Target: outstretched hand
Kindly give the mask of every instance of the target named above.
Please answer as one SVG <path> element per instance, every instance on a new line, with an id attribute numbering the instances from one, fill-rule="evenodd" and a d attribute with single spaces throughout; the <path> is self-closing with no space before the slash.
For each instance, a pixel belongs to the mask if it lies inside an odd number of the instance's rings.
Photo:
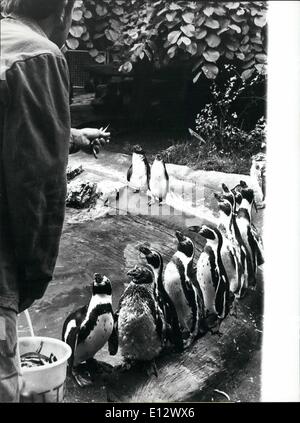
<path id="1" fill-rule="evenodd" d="M 110 136 L 110 132 L 105 128 L 102 127 L 98 129 L 96 128 L 88 128 L 76 129 L 72 128 L 71 133 L 72 141 L 74 145 L 74 150 L 79 151 L 77 150 L 82 150 L 89 153 L 93 153 L 96 158 L 101 146 L 107 144 L 109 141 Z"/>

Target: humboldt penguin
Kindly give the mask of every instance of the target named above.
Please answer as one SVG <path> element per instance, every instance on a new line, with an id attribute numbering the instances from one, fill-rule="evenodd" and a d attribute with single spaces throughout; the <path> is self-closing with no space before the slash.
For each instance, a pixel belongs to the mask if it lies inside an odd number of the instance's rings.
<path id="1" fill-rule="evenodd" d="M 247 247 L 241 235 L 239 226 L 237 224 L 236 216 L 242 201 L 242 197 L 241 192 L 242 186 L 247 186 L 245 182 L 241 180 L 240 184 L 236 185 L 233 189 L 229 190 L 229 189 L 223 182 L 222 187 L 223 192 L 222 199 L 229 203 L 232 209 L 232 218 L 231 220 L 232 226 L 231 226 L 233 238 L 236 240 L 238 247 L 239 245 L 240 259 L 243 270 L 243 280 L 244 278 L 243 290 L 241 291 L 241 295 L 244 295 L 249 285 L 248 281 L 251 274 L 251 262 Z"/>
<path id="2" fill-rule="evenodd" d="M 257 154 L 251 157 L 252 161 L 250 171 L 250 176 L 253 183 L 258 189 L 260 191 L 260 195 L 262 203 L 260 207 L 262 208 L 265 206 L 266 184 L 266 143 L 262 141 L 261 146 L 261 151 Z"/>
<path id="3" fill-rule="evenodd" d="M 191 239 L 183 235 L 180 231 L 176 231 L 176 237 L 178 241 L 177 250 L 165 268 L 163 279 L 163 286 L 174 306 L 176 310 L 183 341 L 184 347 L 190 346 L 194 339 L 203 333 L 203 320 L 204 314 L 202 293 L 197 283 L 193 267 L 194 249 L 194 244 Z"/>
<path id="4" fill-rule="evenodd" d="M 137 145 L 133 146 L 132 153 L 132 162 L 128 170 L 127 175 L 127 180 L 130 187 L 135 191 L 133 192 L 145 191 L 149 190 L 150 171 L 150 167 L 144 151 L 141 146 L 137 144 Z"/>
<path id="5" fill-rule="evenodd" d="M 69 370 L 80 387 L 92 384 L 92 376 L 89 369 L 88 373 L 82 374 L 80 370 L 80 364 L 86 362 L 88 368 L 96 367 L 93 358 L 98 351 L 109 341 L 109 350 L 113 356 L 117 351 L 117 336 L 115 330 L 114 319 L 114 315 L 112 307 L 112 293 L 111 282 L 106 276 L 102 276 L 98 273 L 95 273 L 92 289 L 92 295 L 89 304 L 82 307 L 71 313 L 64 322 L 62 333 L 62 340 L 69 344 L 72 350 L 72 354 L 68 362 Z"/>
<path id="6" fill-rule="evenodd" d="M 205 317 L 208 329 L 213 333 L 219 333 L 219 328 L 222 321 L 227 315 L 229 312 L 232 300 L 230 293 L 229 281 L 222 261 L 221 252 L 223 241 L 222 233 L 215 227 L 203 225 L 202 227 L 196 226 L 190 227 L 189 229 L 195 232 L 197 232 L 207 240 L 206 244 L 197 262 L 197 279 L 203 294 Z"/>
<path id="7" fill-rule="evenodd" d="M 180 352 L 183 351 L 183 345 L 176 308 L 175 307 L 164 287 L 163 282 L 163 259 L 160 253 L 156 250 L 145 245 L 140 245 L 139 250 L 144 256 L 148 264 L 152 269 L 155 276 L 155 286 L 154 290 L 156 299 L 164 315 L 166 323 L 166 344 L 168 341 L 175 346 L 176 351 Z"/>
<path id="8" fill-rule="evenodd" d="M 150 190 L 151 194 L 151 199 L 149 203 L 150 205 L 158 201 L 160 206 L 165 199 L 169 190 L 169 177 L 164 160 L 162 159 L 161 155 L 157 154 L 151 168 L 151 173 L 149 185 Z"/>
<path id="9" fill-rule="evenodd" d="M 120 299 L 117 313 L 118 343 L 121 353 L 126 363 L 131 364 L 138 361 L 145 362 L 151 362 L 155 370 L 155 363 L 154 359 L 158 356 L 164 347 L 165 331 L 165 322 L 163 314 L 155 297 L 154 274 L 150 266 L 136 266 L 127 272 L 130 278 L 130 282 Z"/>
<path id="10" fill-rule="evenodd" d="M 244 251 L 241 246 L 237 241 L 234 235 L 233 228 L 233 211 L 231 203 L 222 196 L 216 193 L 214 195 L 218 203 L 219 211 L 219 221 L 218 228 L 221 232 L 223 236 L 223 242 L 221 250 L 221 258 L 227 274 L 230 286 L 230 291 L 234 294 L 235 300 L 244 296 L 246 291 L 244 269 L 245 258 L 244 257 Z M 236 300 L 233 309 L 235 312 L 236 304 Z"/>
<path id="11" fill-rule="evenodd" d="M 241 187 L 240 192 L 242 199 L 239 209 L 236 216 L 236 223 L 238 228 L 241 235 L 242 240 L 247 251 L 248 280 L 249 286 L 254 287 L 256 286 L 256 281 L 257 267 L 264 263 L 263 251 L 262 242 L 255 227 L 251 224 L 251 213 L 252 207 L 254 200 L 254 193 L 253 189 L 246 187 Z"/>

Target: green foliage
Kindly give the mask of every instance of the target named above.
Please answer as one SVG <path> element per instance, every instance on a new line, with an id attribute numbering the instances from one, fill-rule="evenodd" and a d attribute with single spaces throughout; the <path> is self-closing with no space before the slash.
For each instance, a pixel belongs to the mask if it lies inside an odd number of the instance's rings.
<path id="1" fill-rule="evenodd" d="M 224 62 L 233 61 L 241 68 L 243 79 L 249 78 L 255 73 L 266 74 L 266 1 L 236 2 L 202 1 L 172 1 L 160 0 L 155 2 L 144 0 L 87 0 L 76 2 L 73 23 L 67 45 L 72 49 L 82 46 L 88 49 L 91 55 L 98 63 L 103 63 L 105 58 L 102 52 L 106 50 L 110 51 L 115 61 L 126 60 L 134 61 L 146 58 L 159 66 L 175 60 L 192 60 L 194 81 L 195 83 L 202 73 L 209 79 L 215 79 L 219 72 L 220 63 Z"/>
<path id="2" fill-rule="evenodd" d="M 261 82 L 262 76 L 258 75 L 252 76 L 245 82 L 237 72 L 234 66 L 230 65 L 225 65 L 224 69 L 225 77 L 225 83 L 212 82 L 211 90 L 213 101 L 205 106 L 197 116 L 196 123 L 196 132 L 206 141 L 211 152 L 218 151 L 226 155 L 229 155 L 238 150 L 242 151 L 245 156 L 249 157 L 259 151 L 261 144 L 266 138 L 266 122 L 263 116 L 258 119 L 253 129 L 247 131 L 243 126 L 243 109 L 239 107 L 235 108 L 235 104 L 243 97 L 247 104 L 251 109 L 251 103 L 256 102 L 256 97 L 249 96 L 245 95 L 250 92 L 251 88 L 256 86 Z M 260 101 L 264 101 L 263 97 Z"/>

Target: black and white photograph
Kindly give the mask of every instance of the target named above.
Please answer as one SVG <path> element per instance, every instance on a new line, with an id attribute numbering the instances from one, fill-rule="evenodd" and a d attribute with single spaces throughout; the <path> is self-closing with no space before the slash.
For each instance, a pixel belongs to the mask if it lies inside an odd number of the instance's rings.
<path id="1" fill-rule="evenodd" d="M 300 240 L 300 136 L 299 132 L 300 100 L 300 28 L 300 2 L 288 1 L 72 0 L 0 0 L 0 403 L 107 403 L 106 417 L 141 421 L 138 408 L 130 410 L 130 404 L 153 404 L 151 417 L 195 417 L 193 403 L 220 403 L 300 402 L 299 368 Z M 160 408 L 159 404 L 169 404 L 176 408 Z M 123 415 L 122 404 L 128 407 Z"/>

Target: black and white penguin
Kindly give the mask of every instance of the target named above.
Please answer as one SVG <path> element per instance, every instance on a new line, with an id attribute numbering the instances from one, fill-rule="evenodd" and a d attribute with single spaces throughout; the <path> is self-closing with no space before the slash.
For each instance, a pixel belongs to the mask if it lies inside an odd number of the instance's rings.
<path id="1" fill-rule="evenodd" d="M 166 342 L 168 341 L 175 346 L 176 351 L 181 352 L 183 349 L 183 344 L 182 339 L 177 313 L 173 303 L 170 298 L 164 287 L 163 282 L 163 259 L 160 253 L 156 250 L 145 245 L 140 245 L 139 250 L 144 256 L 148 264 L 153 271 L 155 278 L 154 282 L 155 286 L 154 290 L 156 299 L 164 315 L 166 323 Z"/>
<path id="2" fill-rule="evenodd" d="M 113 356 L 117 351 L 117 336 L 115 330 L 113 309 L 112 308 L 112 290 L 110 280 L 105 276 L 101 276 L 97 273 L 95 273 L 92 289 L 92 296 L 88 305 L 86 305 L 71 313 L 64 322 L 62 333 L 62 340 L 69 344 L 72 349 L 72 354 L 69 360 L 69 369 L 77 382 L 81 387 L 92 383 L 91 375 L 82 375 L 80 372 L 80 364 L 86 362 L 88 366 L 94 367 L 93 358 L 98 351 L 109 341 L 109 350 Z"/>
<path id="3" fill-rule="evenodd" d="M 240 255 L 240 259 L 243 269 L 243 280 L 244 278 L 243 288 L 240 294 L 244 295 L 249 285 L 249 277 L 251 280 L 252 268 L 251 259 L 246 245 L 241 234 L 239 226 L 237 224 L 237 213 L 241 204 L 242 200 L 241 189 L 248 185 L 243 181 L 242 181 L 231 190 L 223 183 L 222 186 L 223 194 L 222 196 L 223 200 L 228 202 L 232 209 L 232 221 L 231 219 L 232 227 L 232 232 L 233 236 L 237 243 L 239 247 Z"/>
<path id="4" fill-rule="evenodd" d="M 140 145 L 134 145 L 132 151 L 132 161 L 131 165 L 128 170 L 127 175 L 127 179 L 129 186 L 135 191 L 133 192 L 145 191 L 149 190 L 150 170 L 150 166 L 146 157 L 145 153 Z"/>
<path id="5" fill-rule="evenodd" d="M 149 204 L 152 204 L 158 201 L 160 205 L 165 199 L 169 190 L 169 177 L 164 160 L 162 159 L 161 155 L 157 154 L 153 163 L 151 167 L 151 173 L 149 185 L 150 190 L 151 194 L 151 199 Z"/>
<path id="6" fill-rule="evenodd" d="M 202 227 L 196 226 L 190 227 L 189 229 L 195 232 L 197 232 L 207 240 L 206 244 L 197 262 L 197 279 L 203 294 L 204 303 L 205 317 L 208 329 L 214 333 L 219 333 L 219 328 L 222 320 L 226 317 L 229 312 L 232 301 L 232 297 L 230 294 L 230 290 L 228 278 L 222 261 L 221 252 L 223 241 L 222 233 L 215 227 L 203 225 Z"/>
<path id="7" fill-rule="evenodd" d="M 130 278 L 130 282 L 120 299 L 117 313 L 118 343 L 121 354 L 127 363 L 138 362 L 136 361 L 151 362 L 155 365 L 154 360 L 160 353 L 164 347 L 165 331 L 165 322 L 162 310 L 161 310 L 155 297 L 155 287 L 154 283 L 155 277 L 152 269 L 148 266 L 137 266 L 137 265 L 127 273 Z"/>
<path id="8" fill-rule="evenodd" d="M 218 203 L 219 213 L 219 222 L 218 227 L 223 236 L 223 242 L 221 250 L 221 258 L 227 274 L 230 286 L 230 290 L 234 295 L 236 299 L 243 297 L 246 292 L 246 288 L 244 271 L 245 259 L 245 251 L 236 239 L 234 235 L 233 220 L 234 218 L 232 204 L 219 194 L 215 193 L 215 197 Z"/>
<path id="9" fill-rule="evenodd" d="M 261 202 L 260 206 L 262 209 L 265 205 L 266 187 L 266 143 L 262 141 L 261 146 L 261 151 L 257 154 L 251 157 L 252 161 L 250 169 L 250 175 L 253 186 L 256 186 L 258 192 L 260 192 Z"/>
<path id="10" fill-rule="evenodd" d="M 203 333 L 203 326 L 202 326 L 204 314 L 202 293 L 197 283 L 193 267 L 194 249 L 194 244 L 191 239 L 183 235 L 180 231 L 176 231 L 176 237 L 178 241 L 177 250 L 169 262 L 166 266 L 163 277 L 163 286 L 174 306 L 176 310 L 180 328 L 183 339 L 184 347 L 188 347 L 192 343 L 195 338 Z"/>
<path id="11" fill-rule="evenodd" d="M 239 209 L 236 215 L 236 223 L 238 228 L 241 235 L 242 240 L 247 251 L 248 280 L 249 286 L 255 287 L 256 283 L 257 267 L 264 263 L 263 250 L 261 238 L 259 236 L 257 231 L 254 227 L 251 222 L 251 212 L 254 201 L 254 191 L 246 186 L 241 188 L 240 192 L 242 199 Z"/>

